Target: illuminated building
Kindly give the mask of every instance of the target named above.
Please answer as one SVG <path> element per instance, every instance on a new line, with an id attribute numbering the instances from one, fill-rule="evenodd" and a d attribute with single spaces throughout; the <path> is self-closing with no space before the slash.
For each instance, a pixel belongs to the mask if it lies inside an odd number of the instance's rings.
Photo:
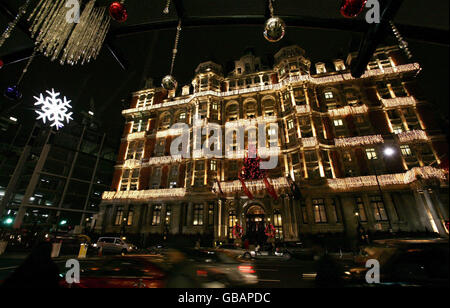
<path id="1" fill-rule="evenodd" d="M 196 69 L 192 84 L 181 88 L 181 93 L 167 93 L 160 88 L 151 88 L 133 93 L 131 106 L 122 112 L 126 122 L 111 190 L 104 193 L 97 230 L 102 233 L 153 234 L 208 234 L 216 240 L 222 241 L 233 238 L 233 226 L 240 225 L 248 236 L 272 223 L 277 237 L 284 240 L 300 240 L 309 234 L 340 233 L 356 239 L 358 223 L 370 231 L 431 231 L 447 237 L 445 223 L 448 219 L 448 188 L 447 173 L 442 167 L 448 159 L 446 137 L 440 133 L 426 102 L 418 90 L 416 77 L 421 69 L 419 63 L 405 63 L 397 46 L 378 49 L 363 76 L 357 80 L 351 77 L 348 67 L 356 55 L 350 54 L 347 60 L 334 60 L 332 68 L 320 62 L 313 67 L 302 49 L 295 45 L 282 49 L 276 54 L 273 68 L 264 67 L 258 57 L 248 53 L 235 63 L 235 69 L 226 77 L 220 65 L 211 62 L 202 63 Z M 279 128 L 278 142 L 279 152 L 277 168 L 269 171 L 269 181 L 275 189 L 279 198 L 270 197 L 262 180 L 245 183 L 255 198 L 251 201 L 244 192 L 238 175 L 243 163 L 244 152 L 234 158 L 183 158 L 170 156 L 170 143 L 181 133 L 169 128 L 175 123 L 187 123 L 191 128 L 198 117 L 205 124 L 215 123 L 224 127 L 226 123 L 276 122 Z M 301 192 L 301 198 L 294 198 L 286 177 L 294 179 Z"/>

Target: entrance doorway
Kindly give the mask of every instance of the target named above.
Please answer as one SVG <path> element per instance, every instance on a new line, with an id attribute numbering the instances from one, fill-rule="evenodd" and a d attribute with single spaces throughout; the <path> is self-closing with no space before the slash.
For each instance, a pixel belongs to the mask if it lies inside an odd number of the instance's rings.
<path id="1" fill-rule="evenodd" d="M 246 237 L 249 241 L 250 244 L 259 244 L 261 245 L 265 243 L 267 239 L 265 234 L 266 220 L 264 209 L 258 205 L 253 205 L 248 209 L 246 217 Z"/>

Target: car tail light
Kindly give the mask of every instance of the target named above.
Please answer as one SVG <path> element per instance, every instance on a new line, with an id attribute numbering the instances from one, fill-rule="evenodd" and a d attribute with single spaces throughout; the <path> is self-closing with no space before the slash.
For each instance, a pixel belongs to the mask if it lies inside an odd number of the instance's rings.
<path id="1" fill-rule="evenodd" d="M 240 272 L 245 273 L 251 273 L 251 274 L 255 273 L 255 271 L 253 267 L 254 266 L 240 266 L 238 267 Z"/>
<path id="2" fill-rule="evenodd" d="M 203 277 L 207 277 L 208 273 L 207 271 L 203 270 L 197 270 L 197 276 Z"/>

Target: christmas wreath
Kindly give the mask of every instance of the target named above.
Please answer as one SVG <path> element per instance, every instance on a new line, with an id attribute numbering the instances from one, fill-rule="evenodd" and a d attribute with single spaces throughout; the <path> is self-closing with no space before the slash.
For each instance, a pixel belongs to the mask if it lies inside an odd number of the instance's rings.
<path id="1" fill-rule="evenodd" d="M 233 236 L 237 238 L 241 238 L 243 234 L 243 229 L 240 225 L 236 224 L 233 228 L 232 230 Z"/>

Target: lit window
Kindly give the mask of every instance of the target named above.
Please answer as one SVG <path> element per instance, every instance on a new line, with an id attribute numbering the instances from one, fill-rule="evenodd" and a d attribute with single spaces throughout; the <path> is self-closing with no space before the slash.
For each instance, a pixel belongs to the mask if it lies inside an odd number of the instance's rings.
<path id="1" fill-rule="evenodd" d="M 287 125 L 288 129 L 290 129 L 294 128 L 294 122 L 291 118 L 290 121 L 289 119 Z"/>
<path id="2" fill-rule="evenodd" d="M 412 156 L 412 152 L 410 147 L 408 145 L 404 145 L 400 147 L 402 155 L 405 156 Z"/>
<path id="3" fill-rule="evenodd" d="M 274 213 L 274 220 L 273 224 L 275 229 L 275 237 L 278 239 L 282 239 L 283 235 L 282 222 L 282 218 L 281 214 L 279 210 L 275 210 Z"/>
<path id="4" fill-rule="evenodd" d="M 213 226 L 214 224 L 214 204 L 212 203 L 210 203 L 208 207 L 208 224 L 209 226 Z"/>
<path id="5" fill-rule="evenodd" d="M 162 206 L 160 205 L 154 205 L 153 209 L 152 220 L 152 224 L 153 226 L 160 225 L 161 221 L 161 212 Z"/>
<path id="6" fill-rule="evenodd" d="M 334 97 L 333 92 L 325 92 L 324 96 L 325 94 L 325 99 L 333 99 Z"/>
<path id="7" fill-rule="evenodd" d="M 334 126 L 336 127 L 340 127 L 344 125 L 343 120 L 341 119 L 336 119 L 338 120 L 334 120 Z"/>
<path id="8" fill-rule="evenodd" d="M 313 206 L 315 221 L 317 223 L 327 223 L 327 218 L 325 208 L 324 199 L 314 199 L 313 202 Z"/>
<path id="9" fill-rule="evenodd" d="M 134 210 L 130 208 L 128 212 L 127 223 L 128 226 L 132 226 L 133 224 Z"/>
<path id="10" fill-rule="evenodd" d="M 166 207 L 165 220 L 165 225 L 168 226 L 171 224 L 171 217 L 172 211 L 170 206 L 168 206 Z"/>
<path id="11" fill-rule="evenodd" d="M 217 103 L 213 103 L 212 105 L 212 109 L 214 110 L 218 110 L 218 104 Z"/>
<path id="12" fill-rule="evenodd" d="M 366 149 L 366 154 L 368 159 L 371 160 L 376 160 L 378 159 L 377 154 L 375 150 L 376 149 L 371 148 L 370 149 Z"/>
<path id="13" fill-rule="evenodd" d="M 236 225 L 237 224 L 237 220 L 236 213 L 234 211 L 230 211 L 229 214 L 229 219 L 228 223 L 229 231 L 228 229 L 229 238 L 234 239 L 232 238 L 236 238 L 235 237 L 233 233 L 233 229 Z"/>
<path id="14" fill-rule="evenodd" d="M 185 120 L 186 118 L 186 113 L 181 113 L 179 117 L 180 120 Z"/>
<path id="15" fill-rule="evenodd" d="M 271 136 L 276 136 L 277 132 L 278 131 L 274 128 L 270 128 L 268 131 L 268 135 Z"/>
<path id="16" fill-rule="evenodd" d="M 121 224 L 123 217 L 123 207 L 119 207 L 116 212 L 115 220 L 114 224 L 117 225 L 121 225 Z"/>
<path id="17" fill-rule="evenodd" d="M 404 131 L 402 125 L 393 125 L 393 130 L 394 134 L 399 134 L 403 132 Z"/>
<path id="18" fill-rule="evenodd" d="M 375 220 L 378 221 L 388 221 L 388 219 L 385 208 L 384 204 L 382 201 L 381 197 L 377 196 L 375 197 L 371 197 L 371 204 L 374 214 Z"/>
<path id="19" fill-rule="evenodd" d="M 195 206 L 194 204 L 193 221 L 193 225 L 195 226 L 199 226 L 203 225 L 203 205 L 201 204 L 196 204 Z"/>
<path id="20" fill-rule="evenodd" d="M 216 160 L 212 160 L 210 163 L 210 170 L 212 171 L 216 171 L 217 169 L 217 162 Z"/>
<path id="21" fill-rule="evenodd" d="M 356 200 L 357 210 L 357 215 L 360 221 L 363 222 L 367 222 L 367 216 L 365 211 L 364 204 L 361 198 L 357 198 Z"/>

